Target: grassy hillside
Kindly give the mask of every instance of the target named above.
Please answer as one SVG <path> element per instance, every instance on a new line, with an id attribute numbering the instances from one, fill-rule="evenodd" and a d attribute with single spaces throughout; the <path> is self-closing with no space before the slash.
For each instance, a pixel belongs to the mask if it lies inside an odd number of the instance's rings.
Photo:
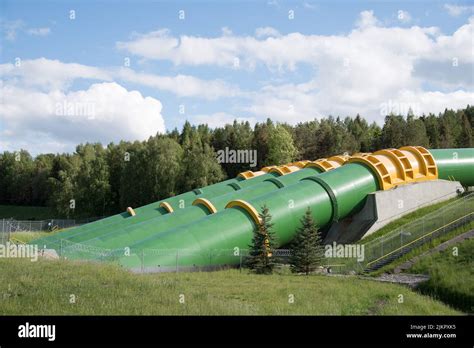
<path id="1" fill-rule="evenodd" d="M 405 262 L 429 250 L 434 248 L 443 243 L 455 237 L 471 230 L 474 228 L 474 221 L 472 221 L 455 229 L 445 234 L 433 239 L 422 245 L 412 250 L 406 254 L 397 259 L 374 272 L 369 273 L 372 276 L 378 276 L 383 273 L 392 273 L 395 268 Z"/>
<path id="2" fill-rule="evenodd" d="M 27 206 L 5 205 L 0 205 L 0 219 L 7 218 L 5 219 L 12 218 L 18 220 L 45 220 L 54 218 L 54 213 L 52 209 L 48 207 Z"/>
<path id="3" fill-rule="evenodd" d="M 105 315 L 109 314 L 180 315 L 231 315 L 235 314 L 252 315 L 317 315 L 330 314 L 353 315 L 373 315 L 456 314 L 460 313 L 435 300 L 416 293 L 403 286 L 345 277 L 277 275 L 267 276 L 252 275 L 233 270 L 204 273 L 179 273 L 135 275 L 113 266 L 88 263 L 75 263 L 67 261 L 44 261 L 33 262 L 23 259 L 0 259 L 0 315 L 25 314 L 51 315 L 56 314 L 91 314 Z M 75 304 L 70 303 L 70 295 L 75 295 L 77 300 Z M 402 293 L 404 297 L 404 303 L 398 303 L 398 297 Z M 180 295 L 184 295 L 184 304 L 179 303 Z M 289 303 L 290 295 L 294 295 L 294 303 Z"/>
<path id="4" fill-rule="evenodd" d="M 466 312 L 474 313 L 474 239 L 471 239 L 447 248 L 445 251 L 424 257 L 410 269 L 410 273 L 422 273 L 430 275 L 430 280 L 419 285 L 419 290 L 423 293 L 438 298 L 444 302 L 449 304 Z M 458 255 L 453 255 L 453 247 L 458 247 Z"/>

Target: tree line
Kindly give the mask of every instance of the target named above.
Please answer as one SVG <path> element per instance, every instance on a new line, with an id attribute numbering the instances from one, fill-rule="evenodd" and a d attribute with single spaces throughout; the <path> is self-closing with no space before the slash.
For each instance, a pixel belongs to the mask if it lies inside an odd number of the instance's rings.
<path id="1" fill-rule="evenodd" d="M 374 123 L 369 123 L 361 116 L 341 118 L 330 117 L 291 125 L 284 123 L 276 123 L 270 120 L 257 124 L 252 128 L 248 122 L 237 122 L 213 129 L 203 124 L 195 126 L 186 121 L 181 131 L 176 129 L 165 134 L 158 134 L 145 141 L 111 143 L 105 146 L 99 143 L 78 144 L 74 153 L 52 154 L 40 154 L 33 158 L 26 150 L 0 153 L 0 204 L 51 206 L 56 212 L 56 217 L 66 217 L 70 218 L 104 216 L 124 211 L 129 206 L 136 207 L 230 178 L 243 171 L 257 169 L 267 165 L 276 165 L 304 159 L 313 160 L 341 153 L 368 152 L 407 145 L 417 145 L 433 148 L 473 147 L 474 107 L 468 105 L 465 109 L 445 111 L 437 115 L 432 114 L 416 117 L 410 113 L 406 116 L 388 114 L 382 127 Z M 257 167 L 251 167 L 251 163 L 219 163 L 215 152 L 227 148 L 235 150 L 257 150 Z"/>

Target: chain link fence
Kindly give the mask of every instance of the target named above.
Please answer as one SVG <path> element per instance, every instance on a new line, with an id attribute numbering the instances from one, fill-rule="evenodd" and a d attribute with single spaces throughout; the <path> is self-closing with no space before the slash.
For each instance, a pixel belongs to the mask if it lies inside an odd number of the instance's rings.
<path id="1" fill-rule="evenodd" d="M 9 233 L 16 232 L 42 232 L 75 227 L 91 222 L 104 218 L 102 217 L 93 217 L 95 218 L 81 219 L 58 219 L 44 220 L 34 221 L 24 220 L 6 219 L 2 219 L 2 223 L 0 224 L 1 232 Z"/>
<path id="2" fill-rule="evenodd" d="M 60 257 L 73 260 L 85 260 L 118 263 L 137 272 L 171 272 L 209 270 L 221 268 L 234 267 L 245 268 L 250 250 L 237 248 L 231 249 L 214 249 L 210 250 L 192 249 L 131 249 L 127 248 L 107 249 L 81 243 L 76 243 L 65 240 L 60 240 L 57 252 Z M 363 246 L 363 260 L 359 260 L 360 255 L 337 257 L 323 257 L 321 264 L 322 271 L 338 273 L 358 273 L 365 270 L 372 264 L 391 256 L 407 252 L 413 248 L 469 222 L 474 220 L 474 192 L 458 199 L 427 215 L 400 227 L 383 236 L 365 243 L 363 240 L 357 244 L 352 244 L 348 247 Z M 278 249 L 273 251 L 273 260 L 280 268 L 288 266 L 291 253 L 290 249 Z"/>
<path id="3" fill-rule="evenodd" d="M 369 269 L 375 265 L 405 254 L 414 248 L 434 239 L 474 220 L 474 194 L 470 193 L 441 208 L 438 209 L 412 222 L 406 224 L 383 236 L 364 243 L 363 240 L 359 243 L 364 245 L 364 260 L 360 262 L 352 259 L 345 262 L 337 271 L 342 273 L 346 273 L 351 271 L 360 272 Z"/>

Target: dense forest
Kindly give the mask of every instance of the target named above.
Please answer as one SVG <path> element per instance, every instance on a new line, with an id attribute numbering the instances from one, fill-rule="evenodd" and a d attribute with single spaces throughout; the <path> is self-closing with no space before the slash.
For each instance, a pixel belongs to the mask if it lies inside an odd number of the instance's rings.
<path id="1" fill-rule="evenodd" d="M 343 119 L 330 117 L 324 119 L 301 123 L 294 126 L 287 124 L 276 124 L 270 120 L 257 124 L 252 128 L 249 123 L 235 122 L 220 128 L 211 129 L 206 125 L 191 126 L 187 121 L 180 132 L 176 129 L 166 134 L 159 134 L 143 141 L 112 143 L 105 147 L 99 143 L 78 145 L 74 154 L 42 154 L 33 158 L 26 150 L 0 153 L 0 204 L 50 206 L 54 208 L 58 217 L 97 217 L 121 212 L 128 206 L 136 207 L 199 187 L 209 185 L 237 175 L 240 171 L 253 170 L 270 164 L 282 164 L 303 159 L 312 160 L 336 154 L 373 151 L 383 148 L 395 148 L 407 145 L 419 145 L 432 148 L 473 147 L 474 107 L 468 106 L 461 110 L 446 110 L 438 115 L 429 114 L 421 117 L 393 115 L 386 116 L 383 128 L 374 123 L 370 124 L 361 116 Z M 216 151 L 226 148 L 230 149 L 257 150 L 257 166 L 252 168 L 250 163 L 218 163 Z"/>

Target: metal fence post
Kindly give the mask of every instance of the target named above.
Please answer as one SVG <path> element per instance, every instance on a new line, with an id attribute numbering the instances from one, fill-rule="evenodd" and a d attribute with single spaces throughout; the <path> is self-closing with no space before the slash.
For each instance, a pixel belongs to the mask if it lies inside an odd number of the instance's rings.
<path id="1" fill-rule="evenodd" d="M 381 239 L 381 256 L 383 256 L 383 236 Z"/>
<path id="2" fill-rule="evenodd" d="M 179 256 L 179 252 L 177 249 L 176 254 L 176 273 L 178 273 L 178 262 Z"/>
<path id="3" fill-rule="evenodd" d="M 242 253 L 240 249 L 239 252 L 239 259 L 240 257 L 239 266 L 239 270 L 241 274 L 242 271 Z"/>

